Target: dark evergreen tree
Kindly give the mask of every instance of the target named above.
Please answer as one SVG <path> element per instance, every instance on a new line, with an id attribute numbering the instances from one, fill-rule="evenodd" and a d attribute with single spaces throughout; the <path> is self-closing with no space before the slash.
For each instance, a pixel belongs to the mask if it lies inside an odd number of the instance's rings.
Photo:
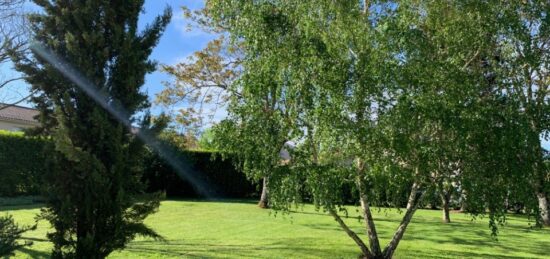
<path id="1" fill-rule="evenodd" d="M 26 75 L 26 80 L 38 94 L 32 99 L 40 110 L 39 118 L 43 126 L 38 133 L 52 136 L 54 142 L 50 151 L 52 173 L 47 176 L 46 191 L 48 202 L 41 215 L 51 223 L 55 231 L 47 236 L 54 244 L 52 258 L 104 258 L 115 250 L 122 248 L 137 235 L 159 237 L 155 232 L 143 224 L 143 220 L 159 207 L 159 199 L 144 196 L 140 180 L 142 168 L 139 163 L 144 150 L 143 144 L 131 134 L 131 130 L 99 105 L 83 91 L 38 55 L 27 57 L 14 55 L 13 59 L 17 69 Z M 146 94 L 140 90 L 146 74 L 155 70 L 155 63 L 148 58 L 171 18 L 171 9 L 167 10 L 142 31 L 138 31 L 138 18 L 143 9 L 144 0 L 113 1 L 109 0 L 33 0 L 43 11 L 29 17 L 36 43 L 48 49 L 73 66 L 97 88 L 91 90 L 109 98 L 109 105 L 126 108 L 128 118 L 133 125 L 145 124 L 147 111 L 149 107 Z"/>

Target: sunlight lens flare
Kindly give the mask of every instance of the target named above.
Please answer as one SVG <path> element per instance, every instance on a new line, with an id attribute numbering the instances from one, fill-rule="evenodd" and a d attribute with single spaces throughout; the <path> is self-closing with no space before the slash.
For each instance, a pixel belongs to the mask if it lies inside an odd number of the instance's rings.
<path id="1" fill-rule="evenodd" d="M 106 110 L 128 129 L 132 129 L 132 124 L 130 120 L 130 113 L 115 100 L 111 97 L 101 91 L 68 63 L 63 60 L 50 50 L 43 46 L 35 42 L 30 47 L 34 53 L 46 61 L 77 86 L 98 104 Z M 192 168 L 186 158 L 179 156 L 173 151 L 156 138 L 154 134 L 147 129 L 140 129 L 136 131 L 128 130 L 142 141 L 156 152 L 176 171 L 180 178 L 187 180 L 193 187 L 197 193 L 205 198 L 211 199 L 215 197 L 216 193 L 212 186 L 206 183 L 203 179 L 199 178 L 200 174 Z"/>

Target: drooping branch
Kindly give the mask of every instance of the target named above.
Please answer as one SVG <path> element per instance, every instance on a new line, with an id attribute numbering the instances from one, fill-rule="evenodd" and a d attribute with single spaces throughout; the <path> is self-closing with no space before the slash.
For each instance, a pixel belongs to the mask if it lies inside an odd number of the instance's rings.
<path id="1" fill-rule="evenodd" d="M 26 1 L 24 0 L 0 0 L 0 13 L 1 11 L 3 15 L 11 15 L 13 10 L 20 6 L 21 5 Z M 9 10 L 9 14 L 8 12 Z"/>
<path id="2" fill-rule="evenodd" d="M 24 5 L 25 0 L 0 0 L 0 64 L 7 64 L 14 55 L 23 56 L 28 50 L 28 33 Z M 9 91 L 11 89 L 5 89 L 8 84 L 25 78 L 17 76 L 18 77 L 4 77 L 0 83 L 0 89 L 4 88 L 3 90 Z M 26 100 L 32 95 L 32 93 L 10 105 L 13 106 Z M 4 109 L 8 107 L 3 106 Z"/>
<path id="3" fill-rule="evenodd" d="M 478 49 L 467 62 L 463 65 L 462 70 L 463 70 L 469 67 L 472 62 L 477 59 L 480 53 L 479 49 Z"/>
<path id="4" fill-rule="evenodd" d="M 364 5 L 362 11 L 363 15 L 367 17 L 368 18 L 370 6 L 371 4 L 370 5 L 370 0 L 365 0 L 364 3 Z"/>

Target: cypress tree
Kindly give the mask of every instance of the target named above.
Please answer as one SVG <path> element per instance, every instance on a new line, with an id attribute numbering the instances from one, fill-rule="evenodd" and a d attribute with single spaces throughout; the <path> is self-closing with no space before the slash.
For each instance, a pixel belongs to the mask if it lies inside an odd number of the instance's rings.
<path id="1" fill-rule="evenodd" d="M 131 134 L 131 130 L 96 103 L 84 92 L 38 55 L 23 56 L 14 54 L 13 59 L 17 69 L 26 75 L 26 79 L 36 93 L 33 101 L 40 110 L 39 120 L 43 123 L 38 133 L 49 135 L 54 140 L 49 152 L 51 172 L 46 178 L 45 192 L 48 199 L 47 205 L 42 211 L 41 216 L 52 224 L 55 231 L 47 235 L 54 244 L 52 258 L 104 258 L 117 249 L 121 249 L 137 235 L 159 237 L 155 232 L 143 224 L 143 220 L 159 207 L 159 199 L 143 195 L 143 187 L 140 183 L 141 171 L 140 160 L 144 150 L 143 144 Z M 114 106 L 121 106 L 125 108 L 133 125 L 145 124 L 149 106 L 146 94 L 140 90 L 147 74 L 155 70 L 156 64 L 148 58 L 171 18 L 171 9 L 167 9 L 142 31 L 138 31 L 138 18 L 143 9 L 144 0 L 113 1 L 109 0 L 33 0 L 43 11 L 29 17 L 36 42 L 70 63 L 97 88 L 93 90 L 109 97 Z"/>

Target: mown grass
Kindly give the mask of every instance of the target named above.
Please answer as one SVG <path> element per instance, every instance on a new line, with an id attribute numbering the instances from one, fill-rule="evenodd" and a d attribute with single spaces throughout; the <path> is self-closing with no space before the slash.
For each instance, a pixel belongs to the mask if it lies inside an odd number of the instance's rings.
<path id="1" fill-rule="evenodd" d="M 339 229 L 335 221 L 324 213 L 315 211 L 311 206 L 305 206 L 288 215 L 274 214 L 256 207 L 252 201 L 180 201 L 171 200 L 163 202 L 159 212 L 147 219 L 146 223 L 166 238 L 165 242 L 139 238 L 131 243 L 125 250 L 111 254 L 111 258 L 356 258 L 359 250 L 344 232 Z M 470 216 L 457 213 L 451 215 L 453 223 L 444 225 L 440 219 L 441 211 L 419 210 L 415 216 L 396 252 L 395 258 L 550 258 L 550 229 L 531 228 L 526 217 L 510 216 L 505 226 L 501 227 L 498 241 L 491 238 L 487 220 L 483 219 L 472 221 Z M 37 230 L 24 234 L 25 238 L 34 241 L 34 246 L 17 251 L 16 256 L 23 258 L 47 258 L 52 245 L 45 238 L 46 232 L 50 230 L 48 222 L 40 222 Z M 395 210 L 377 210 L 374 214 L 382 243 L 386 243 L 399 222 L 401 215 Z M 33 224 L 35 215 L 39 212 L 39 205 L 1 206 L 0 213 L 11 213 L 19 224 Z M 351 217 L 345 220 L 357 233 L 364 233 L 361 221 Z M 350 215 L 355 217 L 359 215 L 354 208 L 350 207 Z"/>

